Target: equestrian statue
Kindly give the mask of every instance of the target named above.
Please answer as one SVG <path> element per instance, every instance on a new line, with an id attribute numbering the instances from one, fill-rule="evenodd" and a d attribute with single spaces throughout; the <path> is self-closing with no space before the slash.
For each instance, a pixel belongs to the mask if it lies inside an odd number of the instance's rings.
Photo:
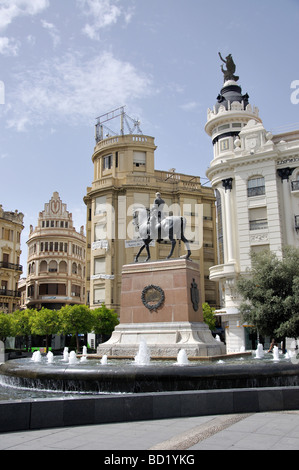
<path id="1" fill-rule="evenodd" d="M 186 218 L 181 216 L 171 216 L 165 217 L 164 212 L 163 214 L 164 201 L 161 197 L 160 193 L 156 193 L 156 198 L 152 209 L 141 208 L 135 211 L 133 215 L 134 223 L 136 226 L 140 237 L 143 241 L 143 244 L 140 249 L 135 258 L 135 262 L 137 262 L 140 255 L 145 248 L 147 252 L 146 262 L 150 260 L 150 251 L 149 246 L 152 240 L 157 240 L 159 244 L 162 240 L 167 239 L 171 241 L 171 249 L 166 259 L 170 259 L 173 254 L 176 243 L 176 240 L 182 240 L 185 244 L 187 250 L 187 254 L 181 258 L 190 259 L 191 253 L 189 243 L 184 234 L 186 223 Z"/>

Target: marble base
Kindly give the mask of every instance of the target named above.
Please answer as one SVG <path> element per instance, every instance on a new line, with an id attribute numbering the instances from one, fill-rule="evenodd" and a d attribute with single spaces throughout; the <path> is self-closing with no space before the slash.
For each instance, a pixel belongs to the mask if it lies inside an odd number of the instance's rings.
<path id="1" fill-rule="evenodd" d="M 226 349 L 224 344 L 213 337 L 208 327 L 205 323 L 201 322 L 192 323 L 188 322 L 167 322 L 159 323 L 129 324 L 121 324 L 116 327 L 110 339 L 105 343 L 98 345 L 97 350 L 98 355 L 134 357 L 138 352 L 140 341 L 144 339 L 148 346 L 152 358 L 157 357 L 176 357 L 181 348 L 185 350 L 188 356 L 214 356 L 226 354 Z"/>

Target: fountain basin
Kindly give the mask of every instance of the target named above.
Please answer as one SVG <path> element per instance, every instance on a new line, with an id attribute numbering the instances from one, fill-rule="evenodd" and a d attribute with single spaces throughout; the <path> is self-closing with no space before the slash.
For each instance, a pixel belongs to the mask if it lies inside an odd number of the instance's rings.
<path id="1" fill-rule="evenodd" d="M 15 386 L 51 390 L 106 393 L 134 393 L 206 390 L 271 387 L 282 387 L 299 386 L 299 368 L 297 364 L 286 362 L 266 362 L 234 364 L 206 364 L 181 366 L 176 364 L 152 364 L 143 366 L 133 364 L 95 366 L 89 363 L 87 367 L 79 367 L 72 364 L 64 364 L 60 363 L 55 365 L 38 363 L 29 364 L 27 360 L 13 360 L 0 365 L 0 373 L 5 381 Z"/>

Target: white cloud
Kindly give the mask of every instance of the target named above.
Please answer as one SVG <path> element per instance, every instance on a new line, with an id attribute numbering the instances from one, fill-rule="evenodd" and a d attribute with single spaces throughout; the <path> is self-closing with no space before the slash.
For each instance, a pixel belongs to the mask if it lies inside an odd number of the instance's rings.
<path id="1" fill-rule="evenodd" d="M 85 34 L 91 39 L 98 40 L 100 37 L 100 30 L 107 27 L 117 23 L 121 16 L 123 16 L 126 23 L 130 23 L 132 16 L 132 9 L 124 10 L 122 6 L 119 6 L 118 0 L 77 0 L 77 3 L 86 16 L 91 17 L 91 22 L 87 23 L 83 29 L 84 34 Z"/>
<path id="2" fill-rule="evenodd" d="M 199 103 L 195 101 L 191 101 L 191 102 L 186 103 L 180 106 L 181 109 L 185 111 L 191 111 L 196 110 L 199 106 L 200 108 L 200 103 Z"/>
<path id="3" fill-rule="evenodd" d="M 49 33 L 51 37 L 53 42 L 53 46 L 56 47 L 59 45 L 60 41 L 60 37 L 57 29 L 55 25 L 44 20 L 41 20 L 42 25 L 44 29 L 46 29 Z"/>
<path id="4" fill-rule="evenodd" d="M 110 53 L 106 53 L 89 60 L 83 60 L 79 54 L 69 54 L 63 57 L 58 57 L 44 61 L 33 68 L 20 71 L 14 78 L 14 91 L 7 96 L 6 118 L 8 126 L 22 132 L 32 126 L 46 125 L 53 128 L 58 123 L 65 122 L 72 124 L 91 124 L 97 116 L 112 108 L 125 104 L 129 105 L 139 98 L 149 95 L 151 82 L 150 78 L 139 73 L 135 67 L 129 63 L 118 60 Z"/>
<path id="5" fill-rule="evenodd" d="M 8 56 L 17 56 L 19 51 L 19 42 L 12 38 L 4 37 L 0 37 L 0 54 Z"/>
<path id="6" fill-rule="evenodd" d="M 4 29 L 11 24 L 13 20 L 19 16 L 33 16 L 41 12 L 46 9 L 49 5 L 49 0 L 1 0 L 0 5 L 0 29 Z"/>

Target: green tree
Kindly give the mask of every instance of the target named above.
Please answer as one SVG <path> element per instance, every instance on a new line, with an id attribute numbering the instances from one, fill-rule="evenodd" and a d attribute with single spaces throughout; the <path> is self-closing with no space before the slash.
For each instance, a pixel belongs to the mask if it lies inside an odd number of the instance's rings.
<path id="1" fill-rule="evenodd" d="M 35 312 L 36 311 L 31 309 L 27 309 L 25 310 L 17 310 L 12 313 L 12 320 L 11 318 L 12 326 L 12 336 L 24 336 L 25 338 L 26 346 L 28 351 L 29 343 L 29 336 L 31 335 L 31 331 L 30 318 Z"/>
<path id="2" fill-rule="evenodd" d="M 70 334 L 75 335 L 76 339 L 76 349 L 79 353 L 79 334 L 85 334 L 90 332 L 93 330 L 94 318 L 92 313 L 90 309 L 85 305 L 79 305 L 69 306 L 69 305 L 61 308 L 59 312 L 60 319 L 61 325 L 60 330 L 65 334 Z"/>
<path id="3" fill-rule="evenodd" d="M 4 342 L 5 342 L 7 337 L 12 336 L 12 318 L 11 314 L 3 313 L 5 312 L 0 312 L 0 340 Z"/>
<path id="4" fill-rule="evenodd" d="M 115 327 L 115 326 L 119 324 L 119 319 L 118 321 L 117 313 L 112 309 L 108 309 L 103 303 L 102 306 L 96 309 L 92 310 L 92 312 L 94 319 L 94 325 L 93 330 L 96 334 L 103 335 L 111 335 Z"/>
<path id="5" fill-rule="evenodd" d="M 237 285 L 238 290 L 245 300 L 240 309 L 244 316 L 245 321 L 252 323 L 262 335 L 274 337 L 278 340 L 286 336 L 295 338 L 299 336 L 299 296 L 298 292 L 299 284 L 299 249 L 288 247 L 283 252 L 283 256 L 280 260 L 277 255 L 272 252 L 266 251 L 252 255 L 252 266 L 249 276 L 242 276 Z"/>
<path id="6" fill-rule="evenodd" d="M 30 317 L 29 322 L 31 329 L 32 334 L 42 336 L 46 335 L 46 351 L 48 354 L 49 346 L 49 337 L 58 333 L 60 328 L 60 316 L 58 311 L 45 308 L 40 309 L 42 310 L 37 311 Z"/>
<path id="7" fill-rule="evenodd" d="M 215 311 L 215 309 L 211 307 L 210 306 L 209 304 L 205 302 L 202 306 L 203 308 L 203 318 L 204 322 L 208 325 L 210 330 L 213 331 L 215 330 L 216 322 L 216 318 L 214 313 Z"/>

